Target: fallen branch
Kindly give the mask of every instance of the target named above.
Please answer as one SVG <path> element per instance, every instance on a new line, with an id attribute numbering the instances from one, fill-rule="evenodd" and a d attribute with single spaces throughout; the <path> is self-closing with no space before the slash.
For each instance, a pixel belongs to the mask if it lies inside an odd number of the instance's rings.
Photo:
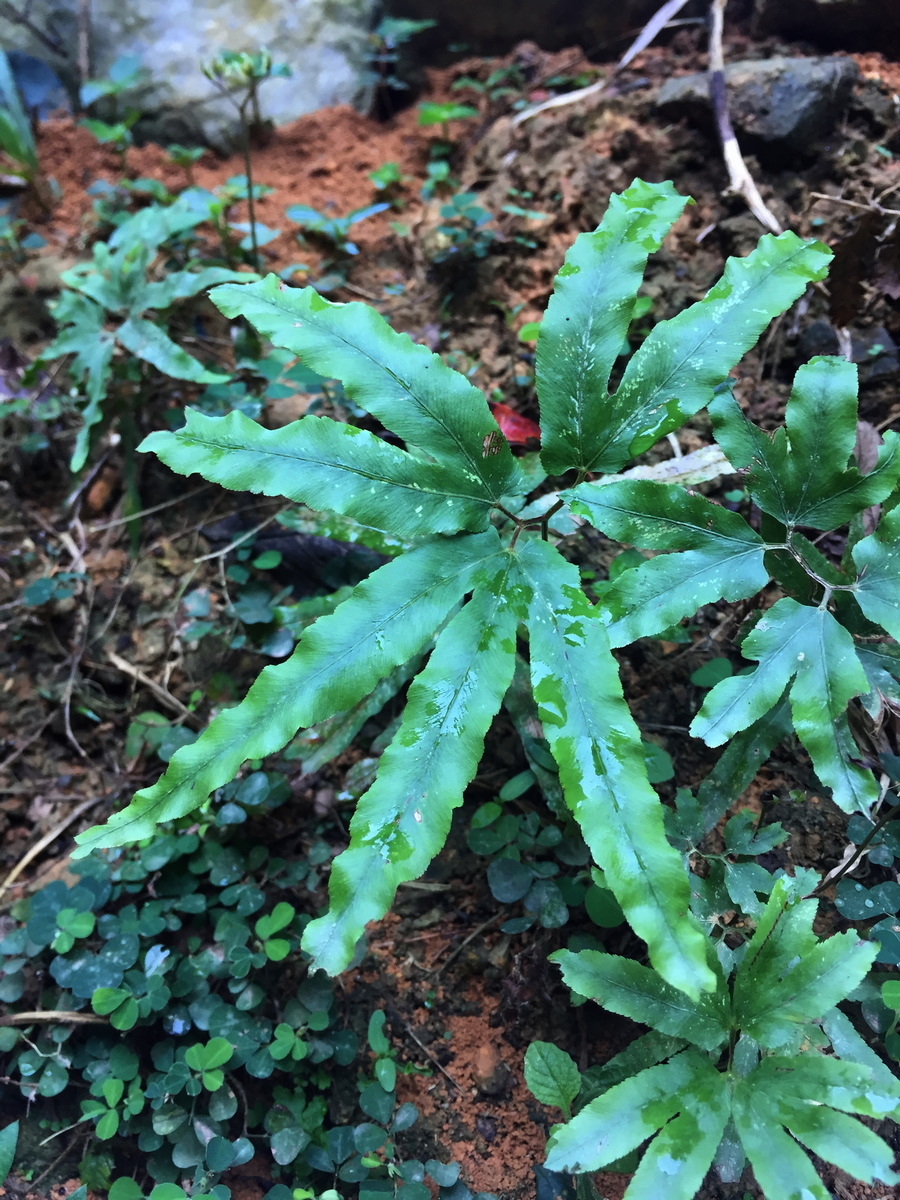
<path id="1" fill-rule="evenodd" d="M 554 97 L 516 115 L 511 122 L 512 127 L 516 127 L 525 121 L 547 110 L 564 106 L 603 92 L 611 83 L 615 76 L 628 65 L 643 50 L 650 44 L 669 21 L 685 4 L 688 0 L 669 0 L 651 17 L 608 76 L 594 83 L 570 93 Z"/>
<path id="2" fill-rule="evenodd" d="M 40 1010 L 8 1014 L 0 1017 L 0 1026 L 4 1027 L 40 1023 L 65 1024 L 91 1024 L 108 1025 L 108 1018 L 94 1014 L 75 1011 L 64 1011 Z"/>
<path id="3" fill-rule="evenodd" d="M 723 156 L 729 177 L 729 185 L 725 192 L 742 196 L 753 214 L 761 223 L 774 233 L 779 234 L 784 230 L 763 200 L 742 156 L 728 112 L 726 87 L 724 73 L 723 38 L 723 17 L 726 0 L 713 0 L 710 13 L 709 64 L 709 91 L 716 127 L 722 146 Z"/>

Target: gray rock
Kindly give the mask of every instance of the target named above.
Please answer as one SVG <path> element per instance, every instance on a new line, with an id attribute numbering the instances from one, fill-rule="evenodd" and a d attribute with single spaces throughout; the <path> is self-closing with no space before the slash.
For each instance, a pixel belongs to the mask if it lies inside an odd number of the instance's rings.
<path id="1" fill-rule="evenodd" d="M 736 132 L 750 135 L 761 142 L 801 151 L 809 149 L 810 143 L 827 133 L 833 126 L 849 97 L 858 69 L 854 60 L 840 57 L 814 58 L 777 57 L 729 64 L 725 69 L 729 113 Z M 656 101 L 659 108 L 690 113 L 709 108 L 708 76 L 703 73 L 669 79 L 659 90 Z"/>
<path id="2" fill-rule="evenodd" d="M 279 125 L 323 106 L 354 102 L 364 85 L 367 44 L 375 0 L 91 0 L 91 75 L 102 79 L 119 56 L 137 56 L 149 72 L 150 85 L 140 93 L 139 106 L 185 140 L 191 138 L 225 149 L 234 143 L 239 129 L 233 104 L 217 94 L 201 70 L 202 64 L 222 50 L 253 51 L 268 46 L 276 61 L 289 63 L 294 77 L 265 81 L 260 92 L 262 115 Z M 30 21 L 59 41 L 62 53 L 55 55 L 26 28 L 5 18 L 0 19 L 0 45 L 33 54 L 49 62 L 70 83 L 75 76 L 74 60 L 66 51 L 76 45 L 76 0 L 36 0 L 30 6 Z"/>

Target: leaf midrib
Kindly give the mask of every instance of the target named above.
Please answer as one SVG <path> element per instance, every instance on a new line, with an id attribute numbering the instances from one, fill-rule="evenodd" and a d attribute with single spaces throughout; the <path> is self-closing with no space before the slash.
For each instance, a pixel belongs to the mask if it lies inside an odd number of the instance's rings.
<path id="1" fill-rule="evenodd" d="M 727 1033 L 727 1026 L 719 1023 L 715 1014 L 702 1010 L 699 1004 L 680 1007 L 671 999 L 657 995 L 650 997 L 633 985 L 617 981 L 610 984 L 611 988 L 625 992 L 646 1002 L 666 1009 L 674 1015 L 697 1019 L 714 1025 L 721 1034 L 720 1045 Z M 655 1022 L 647 1021 L 651 1026 L 667 1036 L 685 1039 L 704 1049 L 709 1049 L 688 1033 L 672 1034 L 660 1029 Z M 643 1021 L 645 1018 L 633 1018 L 631 1012 L 621 1011 L 620 1015 Z M 610 1007 L 610 997 L 606 996 L 600 1003 L 605 1007 Z"/>
<path id="2" fill-rule="evenodd" d="M 693 534 L 697 534 L 714 542 L 719 541 L 739 544 L 755 550 L 759 548 L 768 548 L 767 544 L 748 524 L 746 532 L 747 536 L 739 536 L 721 532 L 714 529 L 703 529 L 690 522 L 656 514 L 648 515 L 646 511 L 639 508 L 631 509 L 607 503 L 598 499 L 586 499 L 579 495 L 576 500 L 588 506 L 600 507 L 627 517 L 636 518 L 643 522 L 649 522 L 687 531 Z M 676 548 L 666 551 L 670 553 L 691 553 L 702 552 L 701 547 L 693 547 L 687 550 Z M 647 545 L 646 548 L 656 548 Z"/>
<path id="3" fill-rule="evenodd" d="M 367 480 L 410 491 L 417 495 L 423 494 L 456 499 L 478 504 L 486 508 L 492 507 L 492 501 L 487 497 L 438 489 L 433 486 L 424 486 L 411 482 L 397 481 L 351 465 L 325 462 L 311 454 L 289 454 L 276 449 L 257 449 L 243 445 L 229 445 L 223 442 L 210 441 L 193 433 L 178 433 L 181 444 L 191 443 L 210 449 L 224 451 L 233 456 L 240 453 L 252 456 L 281 458 L 287 462 L 298 464 L 310 463 L 316 466 L 347 472 Z"/>

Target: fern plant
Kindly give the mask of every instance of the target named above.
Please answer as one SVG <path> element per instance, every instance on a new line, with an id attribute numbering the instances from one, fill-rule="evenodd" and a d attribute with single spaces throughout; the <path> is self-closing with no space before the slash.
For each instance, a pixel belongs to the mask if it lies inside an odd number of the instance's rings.
<path id="1" fill-rule="evenodd" d="M 359 248 L 350 238 L 350 232 L 355 225 L 391 207 L 389 202 L 379 202 L 355 209 L 343 216 L 334 216 L 315 209 L 308 205 L 296 204 L 289 207 L 286 211 L 286 216 L 300 227 L 309 236 L 322 242 L 340 256 L 358 256 Z"/>
<path id="2" fill-rule="evenodd" d="M 150 206 L 120 224 L 108 241 L 94 244 L 92 262 L 79 264 L 62 273 L 61 279 L 66 288 L 53 313 L 61 330 L 42 356 L 43 361 L 71 355 L 70 372 L 84 391 L 83 424 L 77 436 L 70 465 L 73 472 L 79 471 L 88 458 L 92 428 L 101 422 L 117 351 L 147 363 L 170 377 L 205 384 L 227 382 L 229 376 L 209 370 L 170 338 L 160 317 L 176 303 L 195 296 L 214 284 L 245 277 L 236 272 L 218 267 L 170 272 L 156 280 L 151 269 L 164 242 L 202 223 L 205 214 L 187 198 L 166 207 Z"/>
<path id="3" fill-rule="evenodd" d="M 654 971 L 635 962 L 602 952 L 561 950 L 552 955 L 572 991 L 652 1028 L 607 1064 L 580 1077 L 570 1057 L 551 1044 L 533 1043 L 526 1057 L 526 1080 L 537 1097 L 568 1112 L 575 1097 L 588 1100 L 570 1122 L 551 1131 L 546 1165 L 552 1170 L 576 1173 L 598 1171 L 651 1140 L 626 1191 L 624 1200 L 691 1200 L 714 1161 L 723 1180 L 736 1182 L 748 1158 L 766 1200 L 828 1200 L 829 1194 L 802 1147 L 866 1182 L 899 1183 L 900 1177 L 892 1168 L 894 1151 L 856 1116 L 882 1119 L 900 1117 L 900 1084 L 836 1005 L 862 982 L 877 952 L 876 943 L 859 941 L 852 930 L 819 943 L 812 926 L 818 902 L 801 897 L 818 882 L 815 873 L 800 870 L 795 878 L 779 878 L 749 943 L 736 952 L 710 946 L 710 966 L 716 977 L 716 989 L 695 1002 L 674 989 Z"/>
<path id="4" fill-rule="evenodd" d="M 809 371 L 841 380 L 821 401 L 838 407 L 821 425 L 816 462 L 844 489 L 841 500 L 814 495 L 801 481 L 807 451 L 794 445 L 792 425 L 773 445 L 794 466 L 779 473 L 780 486 L 803 494 L 767 542 L 736 516 L 671 484 L 587 481 L 589 475 L 614 473 L 705 405 L 766 324 L 827 271 L 828 249 L 790 233 L 765 237 L 749 257 L 731 260 L 710 293 L 672 320 L 658 324 L 629 362 L 616 392 L 608 392 L 610 371 L 623 343 L 645 264 L 687 202 L 669 185 L 638 182 L 612 200 L 599 230 L 578 236 L 561 269 L 537 342 L 543 473 L 527 475 L 504 440 L 480 390 L 362 304 L 330 304 L 312 289 L 292 290 L 276 279 L 214 289 L 212 299 L 230 317 L 240 316 L 323 375 L 342 379 L 347 396 L 404 441 L 404 451 L 365 430 L 321 417 L 306 417 L 283 430 L 266 431 L 236 412 L 217 420 L 189 410 L 183 430 L 154 433 L 143 443 L 175 471 L 332 511 L 407 542 L 409 548 L 357 586 L 345 602 L 306 631 L 289 661 L 265 668 L 240 705 L 218 715 L 197 742 L 176 752 L 164 777 L 103 826 L 81 836 L 80 853 L 150 836 L 160 822 L 186 816 L 238 773 L 244 762 L 278 751 L 302 728 L 354 707 L 399 666 L 434 647 L 409 689 L 404 718 L 352 820 L 350 845 L 332 865 L 329 912 L 307 926 L 303 943 L 317 967 L 334 974 L 347 966 L 366 924 L 387 912 L 398 884 L 418 877 L 444 843 L 453 813 L 479 764 L 484 738 L 513 678 L 518 631 L 528 637 L 532 689 L 566 802 L 635 932 L 647 942 L 652 965 L 668 983 L 694 997 L 718 986 L 702 930 L 689 911 L 689 880 L 678 854 L 665 837 L 662 806 L 649 783 L 640 736 L 624 700 L 612 647 L 661 628 L 714 598 L 750 596 L 768 581 L 770 564 L 802 591 L 755 629 L 749 651 L 792 640 L 795 625 L 806 630 L 782 682 L 794 673 L 795 718 L 816 762 L 832 782 L 839 760 L 847 777 L 858 778 L 842 717 L 848 698 L 869 686 L 830 607 L 859 602 L 872 620 L 892 619 L 888 582 L 898 565 L 889 548 L 896 518 L 854 548 L 869 583 L 834 578 L 793 524 L 837 520 L 890 494 L 900 469 L 892 436 L 879 470 L 864 479 L 841 469 L 851 412 L 849 367 L 816 364 Z M 624 574 L 595 607 L 581 589 L 578 571 L 550 542 L 550 533 L 564 514 L 584 515 L 634 542 L 683 549 Z M 712 691 L 698 727 L 713 742 L 763 712 L 774 685 L 742 677 Z M 725 446 L 740 466 L 762 451 L 726 398 L 713 404 Z M 849 675 L 827 660 L 828 700 L 817 725 L 803 697 L 822 677 L 821 655 L 809 645 L 817 629 L 826 631 Z M 575 487 L 528 502 L 527 492 L 571 471 Z M 740 706 L 721 688 L 750 688 Z"/>

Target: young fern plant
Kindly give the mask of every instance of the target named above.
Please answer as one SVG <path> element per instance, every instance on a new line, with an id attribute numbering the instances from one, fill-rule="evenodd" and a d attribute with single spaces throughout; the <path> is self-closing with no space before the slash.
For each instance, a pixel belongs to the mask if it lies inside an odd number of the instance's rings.
<path id="1" fill-rule="evenodd" d="M 197 742 L 176 752 L 164 777 L 103 825 L 81 836 L 79 853 L 149 837 L 160 822 L 184 817 L 235 776 L 244 762 L 274 753 L 303 728 L 353 707 L 397 667 L 434 646 L 426 664 L 410 686 L 403 720 L 352 820 L 350 845 L 332 864 L 329 912 L 308 925 L 303 940 L 315 967 L 334 974 L 347 966 L 366 924 L 387 912 L 399 883 L 418 877 L 445 842 L 452 814 L 477 769 L 486 733 L 512 680 L 519 630 L 528 638 L 532 688 L 567 803 L 635 932 L 647 942 L 651 964 L 669 984 L 695 998 L 717 986 L 702 930 L 689 911 L 689 880 L 678 854 L 665 838 L 662 806 L 647 777 L 640 735 L 626 705 L 610 645 L 608 607 L 589 604 L 577 571 L 547 539 L 551 520 L 570 502 L 567 496 L 529 506 L 525 494 L 532 489 L 477 388 L 363 304 L 330 304 L 312 289 L 290 289 L 273 276 L 263 281 L 215 288 L 211 298 L 228 317 L 242 316 L 321 375 L 342 379 L 346 394 L 407 444 L 401 450 L 367 431 L 323 417 L 306 417 L 283 430 L 265 431 L 238 413 L 214 419 L 189 410 L 183 430 L 154 433 L 142 444 L 180 474 L 196 472 L 226 487 L 290 499 L 337 513 L 408 542 L 410 548 L 359 584 L 343 604 L 304 632 L 290 660 L 264 669 L 241 704 L 218 715 Z M 629 362 L 616 393 L 607 391 L 610 372 L 622 346 L 647 261 L 688 202 L 670 185 L 637 181 L 611 202 L 599 230 L 578 237 L 567 256 L 541 327 L 537 360 L 544 469 L 549 476 L 573 472 L 580 488 L 589 474 L 615 472 L 706 404 L 767 323 L 827 273 L 827 248 L 789 233 L 764 237 L 752 255 L 727 262 L 724 275 L 703 300 L 655 328 Z M 570 501 L 588 504 L 577 486 Z"/>
<path id="2" fill-rule="evenodd" d="M 877 943 L 860 941 L 852 930 L 819 942 L 812 928 L 818 901 L 801 898 L 819 879 L 813 872 L 799 870 L 795 878 L 779 878 L 749 943 L 737 951 L 710 948 L 710 966 L 716 976 L 716 990 L 694 1002 L 671 987 L 656 972 L 633 961 L 597 951 L 558 951 L 551 956 L 572 991 L 652 1028 L 603 1067 L 590 1069 L 582 1078 L 567 1054 L 552 1045 L 533 1043 L 525 1057 L 526 1082 L 540 1101 L 560 1106 L 568 1117 L 571 1103 L 580 1092 L 578 1115 L 551 1132 L 546 1165 L 552 1170 L 577 1173 L 598 1171 L 633 1151 L 650 1139 L 624 1200 L 692 1200 L 714 1162 L 723 1181 L 737 1182 L 748 1158 L 766 1200 L 828 1200 L 829 1195 L 803 1147 L 867 1183 L 899 1183 L 900 1177 L 892 1168 L 894 1152 L 877 1134 L 854 1118 L 897 1119 L 900 1114 L 900 1084 L 836 1005 L 862 982 L 876 955 Z"/>
<path id="3" fill-rule="evenodd" d="M 203 221 L 204 213 L 185 199 L 166 207 L 152 206 L 132 215 L 116 229 L 108 241 L 94 244 L 92 262 L 79 264 L 61 274 L 65 289 L 53 313 L 61 331 L 42 354 L 43 361 L 71 355 L 69 371 L 83 391 L 82 426 L 77 435 L 70 465 L 72 472 L 80 471 L 88 459 L 93 428 L 103 422 L 117 354 L 146 363 L 172 378 L 207 384 L 227 381 L 229 376 L 209 370 L 169 337 L 164 320 L 174 303 L 194 297 L 214 284 L 245 277 L 234 271 L 217 267 L 169 272 L 156 280 L 152 269 L 161 247 L 170 238 L 195 227 Z M 120 421 L 130 426 L 133 416 L 129 404 L 120 402 Z"/>

